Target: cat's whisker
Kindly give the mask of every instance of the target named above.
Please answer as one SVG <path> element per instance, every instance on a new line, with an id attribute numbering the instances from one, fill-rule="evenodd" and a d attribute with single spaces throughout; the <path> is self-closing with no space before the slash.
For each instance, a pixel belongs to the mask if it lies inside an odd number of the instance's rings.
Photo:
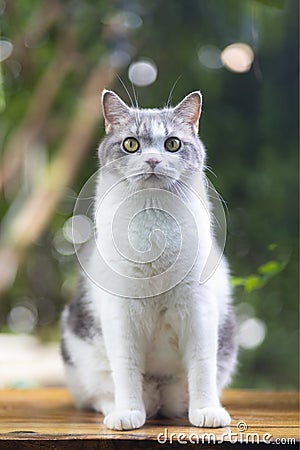
<path id="1" fill-rule="evenodd" d="M 216 199 L 220 199 L 225 208 L 227 214 L 229 214 L 228 206 L 226 201 L 225 200 L 221 195 L 213 186 L 209 181 L 207 177 L 205 175 L 206 185 L 208 190 L 207 194 L 209 198 Z M 210 191 L 216 194 L 216 197 L 212 196 L 210 193 Z"/>
<path id="2" fill-rule="evenodd" d="M 210 195 L 208 190 L 208 193 L 207 194 L 208 198 L 211 198 L 215 200 L 217 199 L 221 200 L 221 202 L 225 208 L 227 214 L 229 214 L 228 207 L 228 206 L 225 199 L 222 196 L 217 190 L 211 187 L 211 185 L 209 185 L 209 191 L 210 190 L 216 194 L 216 196 Z"/>
<path id="3" fill-rule="evenodd" d="M 129 91 L 126 86 L 121 77 L 117 74 L 117 76 L 119 80 L 126 92 L 128 96 L 131 103 L 131 107 L 134 108 L 134 106 L 135 106 L 132 98 L 129 92 Z"/>
<path id="4" fill-rule="evenodd" d="M 179 76 L 175 81 L 173 85 L 169 94 L 166 106 L 167 107 L 169 108 L 172 100 L 172 95 L 176 86 L 180 79 L 181 79 L 182 75 L 179 75 Z"/>
<path id="5" fill-rule="evenodd" d="M 134 101 L 128 89 L 123 81 L 119 75 L 117 75 L 118 78 L 126 92 L 130 100 L 133 111 L 134 112 L 136 125 L 139 126 L 140 122 L 139 108 L 138 101 L 135 90 L 133 84 L 134 83 L 131 83 L 133 91 L 134 99 Z"/>
<path id="6" fill-rule="evenodd" d="M 190 204 L 190 200 L 189 198 L 186 194 L 185 189 L 186 187 L 184 183 L 183 183 L 179 180 L 178 184 L 177 185 L 177 186 L 179 190 L 182 194 L 187 200 Z"/>
<path id="7" fill-rule="evenodd" d="M 133 83 L 131 81 L 131 84 L 133 95 L 134 102 L 132 101 L 133 110 L 135 115 L 135 119 L 137 127 L 139 126 L 140 122 L 140 116 L 138 100 L 137 94 Z"/>
<path id="8" fill-rule="evenodd" d="M 133 83 L 131 82 L 132 89 L 134 97 L 135 103 L 135 105 L 139 113 L 139 106 L 137 93 Z"/>
<path id="9" fill-rule="evenodd" d="M 221 225 L 216 216 L 213 212 L 214 211 L 210 211 L 210 214 L 213 219 L 212 221 L 211 219 L 211 224 L 212 228 L 214 228 L 213 225 L 216 224 L 217 224 L 220 229 L 221 227 Z"/>
<path id="10" fill-rule="evenodd" d="M 186 194 L 184 188 L 180 185 L 183 183 L 179 180 L 178 180 L 171 184 L 171 188 L 178 194 L 178 196 L 182 198 L 182 196 L 186 199 L 187 203 L 191 203 L 190 200 Z M 186 186 L 184 185 L 183 185 L 184 187 Z"/>
<path id="11" fill-rule="evenodd" d="M 218 178 L 214 171 L 210 168 L 212 167 L 206 165 L 205 167 L 204 165 L 204 170 L 206 170 L 212 174 L 215 178 Z"/>

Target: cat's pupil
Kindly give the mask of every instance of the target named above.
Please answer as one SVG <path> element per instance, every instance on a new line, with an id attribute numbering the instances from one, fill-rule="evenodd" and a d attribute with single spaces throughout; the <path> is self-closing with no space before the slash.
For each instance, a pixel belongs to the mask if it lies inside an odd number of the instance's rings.
<path id="1" fill-rule="evenodd" d="M 134 153 L 135 152 L 138 150 L 140 145 L 137 139 L 133 138 L 126 138 L 123 142 L 123 148 L 128 152 Z"/>
<path id="2" fill-rule="evenodd" d="M 165 143 L 165 146 L 166 150 L 171 151 L 169 152 L 174 152 L 179 150 L 181 146 L 181 142 L 180 139 L 174 137 L 172 138 L 168 138 Z"/>

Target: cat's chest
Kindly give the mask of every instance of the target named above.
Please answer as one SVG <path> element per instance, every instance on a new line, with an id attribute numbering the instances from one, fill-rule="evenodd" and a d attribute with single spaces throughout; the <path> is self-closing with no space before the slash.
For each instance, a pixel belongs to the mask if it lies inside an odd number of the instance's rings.
<path id="1" fill-rule="evenodd" d="M 153 202 L 149 199 L 140 203 L 127 202 L 126 207 L 121 204 L 111 204 L 101 216 L 97 222 L 98 243 L 101 250 L 106 259 L 113 262 L 117 262 L 128 267 L 133 266 L 138 267 L 140 272 L 146 272 L 160 270 L 166 270 L 177 257 L 180 253 L 182 245 L 182 220 L 180 225 L 175 214 L 170 213 L 167 207 L 158 202 Z"/>
<path id="2" fill-rule="evenodd" d="M 97 228 L 97 248 L 102 257 L 113 271 L 125 276 L 123 283 L 128 279 L 147 279 L 146 289 L 149 296 L 168 290 L 176 285 L 194 268 L 194 272 L 198 273 L 208 253 L 210 234 L 209 216 L 200 202 L 185 204 L 183 200 L 176 197 L 171 193 L 161 190 L 157 193 L 145 191 L 128 198 L 120 193 L 105 200 L 96 218 Z"/>
<path id="3" fill-rule="evenodd" d="M 137 258 L 140 262 L 153 261 L 161 256 L 170 257 L 174 254 L 180 251 L 181 241 L 181 231 L 175 218 L 162 209 L 155 209 L 150 207 L 136 213 L 130 222 L 128 229 L 128 240 L 132 247 L 132 250 L 136 251 Z M 122 221 L 119 225 L 122 226 Z"/>

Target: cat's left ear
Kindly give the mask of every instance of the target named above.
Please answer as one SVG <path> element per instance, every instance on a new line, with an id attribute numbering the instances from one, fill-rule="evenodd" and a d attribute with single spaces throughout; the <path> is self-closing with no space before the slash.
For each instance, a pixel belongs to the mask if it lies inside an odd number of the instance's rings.
<path id="1" fill-rule="evenodd" d="M 115 92 L 104 89 L 102 93 L 102 108 L 103 114 L 105 121 L 105 125 L 106 133 L 110 133 L 115 126 L 121 125 L 124 120 L 128 115 L 130 113 L 130 109 L 121 99 Z"/>
<path id="2" fill-rule="evenodd" d="M 186 96 L 174 109 L 174 113 L 179 117 L 190 125 L 191 125 L 194 133 L 197 134 L 198 130 L 200 114 L 201 114 L 202 100 L 202 96 L 200 91 L 194 91 Z"/>

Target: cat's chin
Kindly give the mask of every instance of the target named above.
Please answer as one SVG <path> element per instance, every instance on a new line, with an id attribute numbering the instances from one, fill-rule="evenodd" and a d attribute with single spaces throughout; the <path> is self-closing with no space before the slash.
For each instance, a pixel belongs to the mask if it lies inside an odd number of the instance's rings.
<path id="1" fill-rule="evenodd" d="M 168 178 L 167 177 L 159 176 L 161 177 L 156 176 L 152 176 L 142 180 L 140 182 L 140 187 L 146 189 L 150 188 L 163 189 L 168 189 L 170 182 Z"/>

